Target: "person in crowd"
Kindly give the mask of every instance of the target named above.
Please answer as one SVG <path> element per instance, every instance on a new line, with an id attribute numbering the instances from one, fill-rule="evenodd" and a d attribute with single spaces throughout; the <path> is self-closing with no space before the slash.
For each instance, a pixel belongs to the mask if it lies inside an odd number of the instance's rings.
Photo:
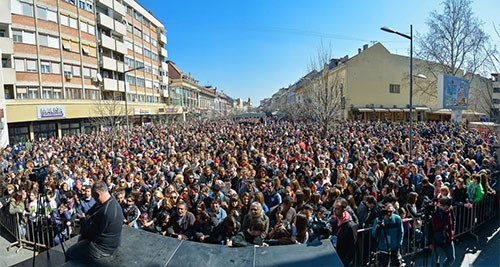
<path id="1" fill-rule="evenodd" d="M 368 227 L 372 225 L 374 220 L 375 220 L 376 214 L 377 201 L 374 196 L 370 195 L 366 195 L 365 200 L 363 200 L 357 210 L 358 223 L 359 223 L 360 228 Z"/>
<path id="2" fill-rule="evenodd" d="M 99 258 L 110 256 L 121 245 L 121 234 L 123 221 L 124 219 L 122 210 L 119 204 L 109 193 L 106 183 L 102 181 L 95 181 L 92 187 L 92 195 L 96 203 L 87 213 L 85 218 L 80 221 L 80 235 L 78 243 L 70 247 L 66 252 L 66 256 L 67 260 L 83 260 Z"/>
<path id="3" fill-rule="evenodd" d="M 452 199 L 450 198 L 444 197 L 439 200 L 436 210 L 431 219 L 431 230 L 429 233 L 428 239 L 430 243 L 429 247 L 433 252 L 433 266 L 450 266 L 455 262 L 455 252 L 453 240 L 454 238 L 454 220 L 452 206 Z M 442 262 L 441 254 L 444 254 L 444 259 Z"/>
<path id="4" fill-rule="evenodd" d="M 261 220 L 264 224 L 264 228 L 261 234 L 262 239 L 264 240 L 267 236 L 269 229 L 269 218 L 264 212 L 262 206 L 259 202 L 252 202 L 249 213 L 244 217 L 241 227 L 241 230 L 244 231 L 248 229 L 252 220 L 255 219 Z"/>
<path id="5" fill-rule="evenodd" d="M 72 217 L 67 208 L 66 204 L 60 204 L 58 210 L 53 212 L 51 215 L 51 220 L 55 228 L 55 232 L 54 241 L 55 245 L 58 245 L 69 237 L 70 229 L 69 227 L 72 225 Z"/>
<path id="6" fill-rule="evenodd" d="M 267 246 L 267 244 L 263 242 L 262 236 L 265 230 L 265 225 L 263 221 L 259 219 L 252 219 L 249 225 L 248 229 L 242 231 L 237 234 L 228 241 L 227 246 L 234 247 L 257 246 Z"/>
<path id="7" fill-rule="evenodd" d="M 335 202 L 333 206 L 334 213 L 333 234 L 333 243 L 340 258 L 345 267 L 351 264 L 354 258 L 355 253 L 354 246 L 356 242 L 357 236 L 357 224 L 354 223 L 350 214 L 347 210 L 348 202 L 342 198 L 338 198 Z"/>
<path id="8" fill-rule="evenodd" d="M 177 209 L 170 219 L 170 225 L 168 229 L 168 234 L 173 237 L 175 237 L 179 240 L 187 240 L 191 238 L 193 233 L 194 225 L 195 221 L 195 217 L 192 213 L 187 210 L 187 206 L 184 201 L 179 201 L 177 204 Z"/>
<path id="9" fill-rule="evenodd" d="M 86 214 L 95 203 L 95 201 L 93 197 L 92 196 L 92 191 L 91 187 L 87 185 L 82 187 L 82 192 L 83 194 L 76 206 L 76 218 L 81 219 L 85 218 Z"/>
<path id="10" fill-rule="evenodd" d="M 384 207 L 383 218 L 376 218 L 372 227 L 372 236 L 377 239 L 377 247 L 379 251 L 384 251 L 379 256 L 379 266 L 400 266 L 403 262 L 400 249 L 403 243 L 404 231 L 403 223 L 401 217 L 394 213 L 395 209 L 392 203 L 386 203 Z"/>
<path id="11" fill-rule="evenodd" d="M 483 199 L 484 195 L 484 191 L 482 186 L 480 182 L 480 176 L 476 174 L 475 173 L 472 177 L 471 181 L 467 189 L 469 199 L 474 203 L 478 203 L 479 202 Z"/>

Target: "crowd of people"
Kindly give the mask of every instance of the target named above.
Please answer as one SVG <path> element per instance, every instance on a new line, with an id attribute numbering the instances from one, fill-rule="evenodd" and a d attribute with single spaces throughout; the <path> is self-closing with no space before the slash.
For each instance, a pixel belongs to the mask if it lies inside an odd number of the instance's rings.
<path id="1" fill-rule="evenodd" d="M 65 225 L 73 225 L 75 220 L 84 220 L 87 213 L 96 202 L 91 191 L 93 184 L 101 180 L 123 210 L 123 224 L 136 228 L 184 240 L 233 246 L 296 244 L 333 236 L 332 240 L 344 265 L 352 264 L 357 229 L 373 227 L 373 236 L 379 237 L 379 249 L 398 249 L 403 241 L 399 239 L 385 243 L 381 234 L 377 207 L 384 207 L 385 226 L 395 223 L 403 225 L 399 228 L 391 228 L 391 238 L 396 238 L 403 230 L 405 219 L 420 217 L 420 207 L 431 201 L 441 207 L 455 205 L 469 207 L 482 200 L 485 194 L 494 194 L 492 174 L 499 169 L 494 148 L 498 141 L 493 132 L 472 130 L 451 122 L 418 122 L 414 124 L 413 149 L 410 154 L 409 125 L 402 122 L 394 123 L 347 121 L 335 126 L 328 137 L 320 136 L 319 126 L 311 123 L 269 119 L 259 123 L 229 120 L 203 121 L 172 125 L 151 125 L 131 129 L 129 143 L 123 132 L 114 140 L 105 132 L 33 141 L 0 149 L 0 207 L 12 214 L 19 214 L 23 223 L 35 217 L 43 207 L 46 215 L 66 238 Z M 446 233 L 444 242 L 453 240 L 453 233 Z M 44 178 L 40 179 L 40 169 L 46 169 Z M 444 231 L 437 225 L 434 232 Z"/>

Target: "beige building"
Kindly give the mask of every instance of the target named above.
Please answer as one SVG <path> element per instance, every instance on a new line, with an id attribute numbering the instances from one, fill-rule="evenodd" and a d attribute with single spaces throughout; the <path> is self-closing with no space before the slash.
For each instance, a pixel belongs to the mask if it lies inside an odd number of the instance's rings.
<path id="1" fill-rule="evenodd" d="M 139 124 L 164 115 L 168 94 L 168 78 L 166 74 L 166 30 L 161 22 L 134 0 L 2 0 L 0 4 L 2 15 L 0 19 L 0 46 L 2 58 L 2 78 L 6 107 L 6 111 L 2 112 L 8 124 L 9 139 L 11 143 L 34 139 L 83 133 L 90 128 L 97 127 L 91 118 L 99 116 L 95 110 L 101 99 L 111 100 L 116 105 L 124 106 L 127 98 L 129 115 L 132 123 Z"/>
<path id="2" fill-rule="evenodd" d="M 325 67 L 328 73 L 328 83 L 335 86 L 339 97 L 336 101 L 340 107 L 339 119 L 346 119 L 396 121 L 409 120 L 409 97 L 410 93 L 409 78 L 409 57 L 390 53 L 381 43 L 377 43 L 372 46 L 365 45 L 358 50 L 358 54 L 350 58 L 346 57 L 338 59 L 332 59 Z M 438 107 L 436 97 L 428 97 L 418 91 L 428 87 L 429 92 L 437 96 L 436 80 L 425 73 L 419 73 L 418 68 L 414 67 L 413 75 L 422 74 L 428 78 L 424 79 L 413 77 L 413 120 L 449 120 L 451 114 L 451 110 L 443 110 Z M 283 88 L 274 94 L 270 102 L 273 110 L 283 108 L 284 106 L 297 103 L 299 106 L 307 97 L 307 93 L 317 87 L 322 76 L 319 72 L 313 70 L 288 88 Z M 478 94 L 486 95 L 491 87 L 491 81 L 482 77 L 474 77 L 471 81 L 471 91 L 469 101 L 469 110 L 464 111 L 464 117 L 477 119 L 489 115 L 488 109 L 478 108 L 484 104 Z M 420 60 L 414 58 L 414 66 L 417 66 Z M 493 90 L 493 97 L 497 95 L 498 88 Z M 499 101 L 494 99 L 494 103 Z"/>

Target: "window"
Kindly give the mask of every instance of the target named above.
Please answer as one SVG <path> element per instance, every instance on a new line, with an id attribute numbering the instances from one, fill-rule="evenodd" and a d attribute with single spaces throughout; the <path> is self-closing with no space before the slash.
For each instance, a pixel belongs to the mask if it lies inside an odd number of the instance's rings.
<path id="1" fill-rule="evenodd" d="M 135 85 L 135 77 L 128 75 L 126 75 L 126 79 L 129 84 L 131 85 Z"/>
<path id="2" fill-rule="evenodd" d="M 500 93 L 500 87 L 494 87 L 493 89 L 493 93 Z"/>
<path id="3" fill-rule="evenodd" d="M 74 29 L 78 29 L 78 22 L 75 17 L 74 17 L 70 15 L 65 14 L 61 14 L 61 23 L 62 25 L 70 27 Z"/>
<path id="4" fill-rule="evenodd" d="M 143 38 L 145 42 L 150 43 L 150 36 L 148 34 L 144 33 L 143 34 Z"/>
<path id="5" fill-rule="evenodd" d="M 67 39 L 65 40 L 64 38 L 62 43 L 63 45 L 63 49 L 67 51 L 71 51 L 72 49 L 72 44 L 71 40 Z"/>
<path id="6" fill-rule="evenodd" d="M 36 72 L 37 70 L 37 61 L 32 59 L 26 59 L 26 71 L 31 72 Z"/>
<path id="7" fill-rule="evenodd" d="M 16 71 L 21 72 L 27 71 L 26 70 L 26 68 L 24 59 L 16 59 L 14 60 L 15 66 Z"/>
<path id="8" fill-rule="evenodd" d="M 64 73 L 65 75 L 69 74 L 72 74 L 72 66 L 67 64 L 64 64 Z"/>
<path id="9" fill-rule="evenodd" d="M 85 98 L 88 99 L 95 100 L 99 99 L 99 90 L 87 89 L 85 91 L 86 93 Z"/>
<path id="10" fill-rule="evenodd" d="M 46 61 L 42 61 L 41 64 L 41 72 L 44 73 L 51 73 L 51 63 Z"/>
<path id="11" fill-rule="evenodd" d="M 145 85 L 145 80 L 141 78 L 136 78 L 137 86 L 144 87 Z"/>
<path id="12" fill-rule="evenodd" d="M 61 88 L 54 88 L 53 91 L 53 98 L 56 99 L 62 99 L 62 92 Z"/>
<path id="13" fill-rule="evenodd" d="M 125 39 L 125 42 L 127 46 L 128 49 L 130 50 L 134 50 L 134 47 L 133 42 L 127 39 L 126 41 Z"/>
<path id="14" fill-rule="evenodd" d="M 83 68 L 83 74 L 84 78 L 89 78 L 91 77 L 91 73 L 90 68 L 84 67 Z"/>
<path id="15" fill-rule="evenodd" d="M 134 35 L 135 35 L 142 38 L 142 32 L 139 28 L 135 27 L 134 27 L 133 31 L 134 29 Z"/>
<path id="16" fill-rule="evenodd" d="M 152 81 L 150 80 L 145 80 L 145 87 L 150 88 L 152 88 Z"/>
<path id="17" fill-rule="evenodd" d="M 137 53 L 142 55 L 143 51 L 141 46 L 137 44 L 135 44 L 134 52 L 135 51 Z"/>
<path id="18" fill-rule="evenodd" d="M 492 104 L 496 105 L 499 104 L 500 104 L 500 99 L 492 99 Z"/>
<path id="19" fill-rule="evenodd" d="M 153 61 L 158 61 L 158 55 L 156 53 L 152 52 L 152 56 L 151 57 Z"/>
<path id="20" fill-rule="evenodd" d="M 139 12 L 135 11 L 134 14 L 135 19 L 140 20 L 138 21 L 142 21 L 142 16 Z"/>
<path id="21" fill-rule="evenodd" d="M 60 74 L 60 63 L 56 62 L 52 62 L 51 65 L 52 73 L 56 74 Z"/>
<path id="22" fill-rule="evenodd" d="M 44 20 L 56 22 L 57 24 L 57 12 L 48 8 L 39 6 L 37 6 L 37 17 Z"/>
<path id="23" fill-rule="evenodd" d="M 39 45 L 43 46 L 47 46 L 53 48 L 59 48 L 59 38 L 44 34 L 39 34 L 38 38 L 39 40 Z"/>
<path id="24" fill-rule="evenodd" d="M 23 41 L 22 35 L 22 31 L 18 30 L 12 30 L 13 38 L 13 42 L 18 43 L 22 43 Z"/>
<path id="25" fill-rule="evenodd" d="M 71 4 L 76 5 L 76 1 L 78 0 L 63 0 L 66 2 Z"/>
<path id="26" fill-rule="evenodd" d="M 400 85 L 392 84 L 390 84 L 390 89 L 389 87 L 390 91 L 389 89 L 390 93 L 392 93 L 399 94 L 400 92 Z"/>
<path id="27" fill-rule="evenodd" d="M 27 88 L 25 87 L 17 87 L 16 90 L 16 99 L 27 99 Z"/>
<path id="28" fill-rule="evenodd" d="M 80 77 L 81 75 L 81 70 L 80 66 L 72 66 L 72 70 L 73 76 Z"/>
<path id="29" fill-rule="evenodd" d="M 93 4 L 92 0 L 79 0 L 79 5 L 80 9 L 83 9 L 90 12 L 93 12 Z"/>
<path id="30" fill-rule="evenodd" d="M 11 2 L 12 6 L 11 5 L 12 13 L 26 16 L 33 17 L 33 4 L 23 2 L 17 1 L 19 0 L 15 0 Z"/>
<path id="31" fill-rule="evenodd" d="M 41 98 L 39 96 L 39 92 L 38 88 L 34 87 L 30 87 L 29 89 L 28 87 L 28 99 L 37 99 Z"/>
<path id="32" fill-rule="evenodd" d="M 127 14 L 132 15 L 133 9 L 129 6 L 127 4 L 123 3 Z"/>
<path id="33" fill-rule="evenodd" d="M 152 57 L 151 56 L 151 51 L 145 48 L 144 49 L 144 56 L 148 58 Z"/>
<path id="34" fill-rule="evenodd" d="M 65 89 L 66 93 L 66 98 L 71 99 L 82 99 L 82 90 L 78 88 L 67 88 Z"/>
<path id="35" fill-rule="evenodd" d="M 84 32 L 88 33 L 92 35 L 95 35 L 95 26 L 92 24 L 88 22 L 84 21 L 80 21 L 80 28 L 82 32 Z"/>
<path id="36" fill-rule="evenodd" d="M 150 42 L 152 46 L 157 47 L 157 39 L 153 38 L 151 38 L 151 42 Z"/>
<path id="37" fill-rule="evenodd" d="M 52 88 L 42 88 L 42 99 L 52 99 L 53 97 L 53 92 Z"/>
<path id="38" fill-rule="evenodd" d="M 126 26 L 128 32 L 133 32 L 133 27 L 131 23 L 129 21 L 128 23 L 127 21 Z"/>
<path id="39" fill-rule="evenodd" d="M 148 20 L 145 18 L 143 18 L 143 24 L 147 27 L 149 28 L 150 24 L 149 20 Z"/>
<path id="40" fill-rule="evenodd" d="M 13 36 L 13 41 L 17 43 L 22 43 L 35 45 L 35 34 L 36 33 L 27 31 L 19 30 L 12 30 Z"/>

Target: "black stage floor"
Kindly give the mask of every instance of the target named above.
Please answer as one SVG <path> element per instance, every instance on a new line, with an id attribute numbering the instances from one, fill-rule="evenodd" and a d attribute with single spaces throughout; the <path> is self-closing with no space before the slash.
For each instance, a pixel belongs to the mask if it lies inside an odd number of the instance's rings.
<path id="1" fill-rule="evenodd" d="M 284 246 L 232 248 L 220 245 L 206 244 L 187 241 L 180 241 L 176 239 L 162 236 L 124 226 L 122 234 L 122 245 L 112 256 L 102 259 L 91 261 L 74 261 L 64 262 L 64 256 L 61 245 L 49 250 L 49 258 L 45 252 L 35 258 L 35 266 L 39 267 L 60 266 L 68 267 L 93 266 L 142 266 L 159 266 L 163 267 L 174 266 L 215 266 L 219 267 L 238 266 L 336 266 L 343 266 L 331 243 L 327 240 L 306 245 L 290 245 Z M 33 266 L 33 260 L 31 259 L 14 266 L 19 267 Z M 65 242 L 65 247 L 69 247 L 77 241 L 76 237 Z"/>

